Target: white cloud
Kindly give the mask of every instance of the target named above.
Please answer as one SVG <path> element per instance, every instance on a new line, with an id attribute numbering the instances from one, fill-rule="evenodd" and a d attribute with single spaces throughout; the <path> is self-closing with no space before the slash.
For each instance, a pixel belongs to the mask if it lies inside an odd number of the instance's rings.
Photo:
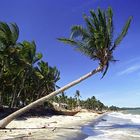
<path id="1" fill-rule="evenodd" d="M 122 75 L 133 73 L 139 70 L 140 70 L 140 65 L 135 65 L 128 67 L 128 68 L 118 73 L 117 75 L 121 76 Z"/>
<path id="2" fill-rule="evenodd" d="M 129 63 L 139 62 L 140 61 L 140 57 L 136 57 L 134 58 L 133 58 L 127 61 L 125 64 L 131 64 Z"/>

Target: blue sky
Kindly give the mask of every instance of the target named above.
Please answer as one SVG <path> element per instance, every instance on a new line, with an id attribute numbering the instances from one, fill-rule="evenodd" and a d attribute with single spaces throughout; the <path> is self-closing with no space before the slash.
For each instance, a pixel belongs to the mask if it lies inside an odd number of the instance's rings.
<path id="1" fill-rule="evenodd" d="M 72 81 L 95 68 L 97 64 L 88 58 L 80 53 L 73 50 L 70 46 L 62 44 L 55 39 L 64 36 L 69 37 L 70 33 L 70 26 L 77 24 L 84 24 L 82 16 L 83 13 L 89 14 L 89 9 L 95 9 L 98 7 L 105 9 L 109 6 L 113 7 L 114 15 L 114 24 L 115 36 L 119 34 L 119 32 L 122 28 L 129 16 L 133 16 L 133 20 L 128 34 L 114 54 L 115 58 L 121 60 L 115 64 L 112 64 L 107 74 L 104 79 L 100 80 L 102 74 L 98 74 L 90 78 L 78 85 L 74 87 L 67 91 L 67 95 L 73 95 L 77 89 L 81 92 L 82 100 L 93 95 L 107 105 L 114 105 L 122 107 L 122 106 L 131 107 L 129 106 L 136 107 L 140 106 L 140 41 L 140 7 L 139 9 L 140 1 L 138 0 L 72 0 L 21 0 L 23 1 L 15 0 L 0 0 L 0 20 L 7 22 L 16 22 L 20 29 L 20 36 L 19 41 L 28 40 L 30 41 L 35 40 L 37 45 L 37 50 L 43 54 L 43 59 L 49 62 L 50 66 L 57 66 L 61 73 L 61 78 L 57 85 L 62 86 Z"/>

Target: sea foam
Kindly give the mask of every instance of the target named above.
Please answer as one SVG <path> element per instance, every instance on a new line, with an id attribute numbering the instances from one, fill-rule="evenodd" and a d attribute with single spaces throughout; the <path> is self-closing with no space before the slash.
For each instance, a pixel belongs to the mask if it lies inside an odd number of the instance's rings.
<path id="1" fill-rule="evenodd" d="M 135 115 L 128 113 L 130 114 L 126 114 L 119 112 L 114 112 L 109 114 L 110 116 L 119 118 L 124 119 L 128 119 L 135 123 L 140 123 L 140 115 Z"/>
<path id="2" fill-rule="evenodd" d="M 140 140 L 140 115 L 135 115 L 128 113 L 130 114 L 125 114 L 122 112 L 111 112 L 113 113 L 109 113 L 102 118 L 99 122 L 94 125 L 88 126 L 88 129 L 90 129 L 90 134 L 89 133 L 86 135 L 89 135 L 85 140 Z M 91 134 L 91 129 L 94 132 L 92 133 Z"/>

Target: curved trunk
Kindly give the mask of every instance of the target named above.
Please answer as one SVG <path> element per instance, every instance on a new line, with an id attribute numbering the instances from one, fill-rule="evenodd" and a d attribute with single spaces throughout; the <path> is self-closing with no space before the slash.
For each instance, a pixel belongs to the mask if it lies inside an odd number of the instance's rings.
<path id="1" fill-rule="evenodd" d="M 72 82 L 57 90 L 53 92 L 48 95 L 41 98 L 37 100 L 22 108 L 11 114 L 0 121 L 0 127 L 1 129 L 6 127 L 10 122 L 22 114 L 39 105 L 44 103 L 45 101 L 62 92 L 77 84 L 81 82 L 91 76 L 98 72 L 102 71 L 103 67 L 99 66 L 99 67 L 83 76 L 76 80 Z"/>

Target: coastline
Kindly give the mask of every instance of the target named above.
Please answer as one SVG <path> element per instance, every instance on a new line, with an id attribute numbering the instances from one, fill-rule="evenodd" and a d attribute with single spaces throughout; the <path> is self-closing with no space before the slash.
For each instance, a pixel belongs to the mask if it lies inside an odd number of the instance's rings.
<path id="1" fill-rule="evenodd" d="M 99 140 L 97 139 L 106 140 L 139 140 L 140 138 L 140 113 L 138 110 L 135 114 L 130 112 L 125 113 L 117 112 L 113 111 L 115 112 L 109 112 L 104 114 L 104 115 L 99 118 L 99 120 L 96 119 L 96 122 L 92 124 L 92 123 L 88 125 L 83 127 L 84 134 L 86 134 L 89 136 L 84 140 Z"/>
<path id="2" fill-rule="evenodd" d="M 56 115 L 48 117 L 49 116 L 43 117 L 38 117 L 27 118 L 24 120 L 15 120 L 8 125 L 7 128 L 7 129 L 0 130 L 0 136 L 1 140 L 9 139 L 26 140 L 36 139 L 59 140 L 73 140 L 78 137 L 79 139 L 83 139 L 87 137 L 87 135 L 83 133 L 82 132 L 82 127 L 91 123 L 93 124 L 95 120 L 95 122 L 102 116 L 105 114 L 101 114 L 90 112 L 79 112 L 74 116 L 70 116 Z"/>

